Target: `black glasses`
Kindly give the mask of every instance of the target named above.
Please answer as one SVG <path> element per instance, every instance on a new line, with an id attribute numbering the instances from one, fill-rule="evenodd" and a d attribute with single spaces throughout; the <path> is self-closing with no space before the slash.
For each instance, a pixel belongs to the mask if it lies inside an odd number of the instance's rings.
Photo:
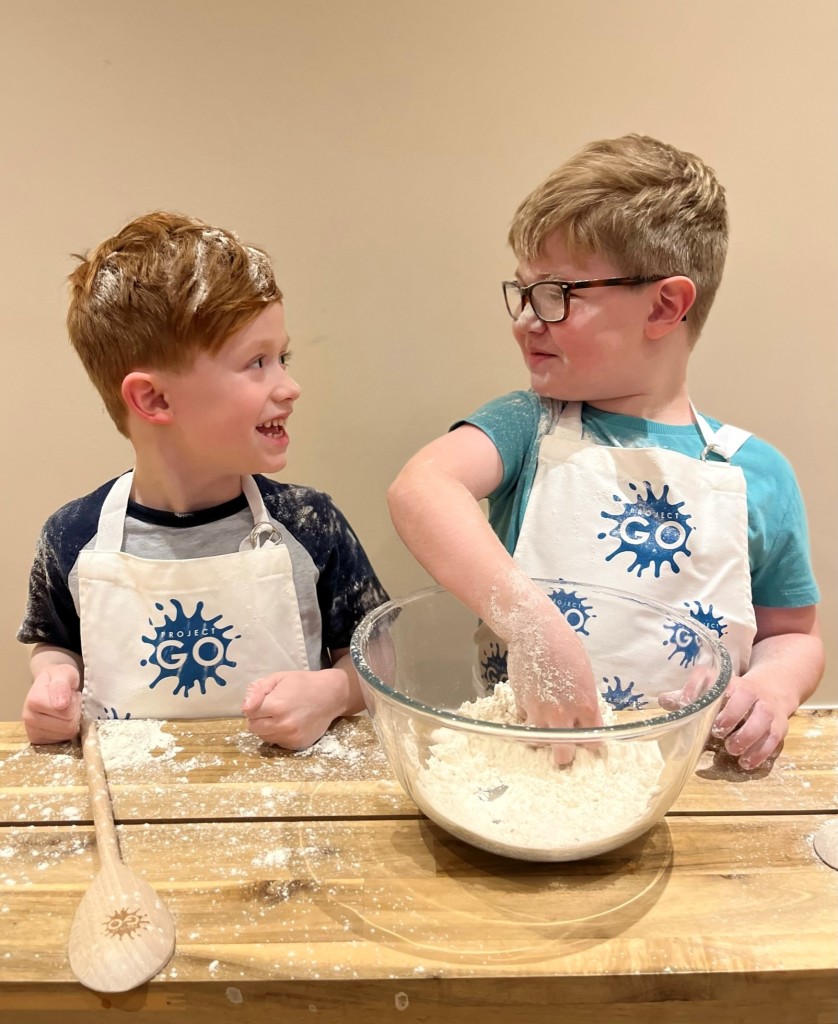
<path id="1" fill-rule="evenodd" d="M 522 285 L 514 281 L 503 281 L 502 285 L 506 307 L 511 317 L 516 320 L 520 317 L 528 301 L 536 317 L 545 323 L 556 323 L 564 321 L 568 317 L 570 295 L 575 290 L 598 287 L 641 285 L 665 280 L 668 275 L 645 277 L 625 277 L 569 282 L 554 280 L 539 281 L 527 286 Z"/>

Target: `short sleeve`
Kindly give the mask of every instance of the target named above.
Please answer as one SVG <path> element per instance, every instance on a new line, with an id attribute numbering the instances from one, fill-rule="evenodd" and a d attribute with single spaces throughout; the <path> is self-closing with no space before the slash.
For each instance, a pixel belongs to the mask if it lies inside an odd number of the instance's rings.
<path id="1" fill-rule="evenodd" d="M 508 494 L 517 486 L 539 432 L 539 425 L 543 412 L 541 401 L 533 392 L 516 391 L 486 403 L 472 414 L 454 424 L 452 430 L 461 425 L 468 424 L 476 426 L 486 434 L 498 450 L 503 466 L 503 478 L 497 489 L 489 498 L 493 500 Z"/>
<path id="2" fill-rule="evenodd" d="M 388 596 L 377 577 L 368 557 L 357 536 L 339 509 L 324 495 L 328 507 L 329 545 L 317 585 L 318 602 L 322 617 L 324 646 L 331 651 L 348 647 L 354 630 L 366 614 L 388 600 Z"/>
<path id="3" fill-rule="evenodd" d="M 538 440 L 551 421 L 551 406 L 532 392 L 516 391 L 489 402 L 470 416 L 454 425 L 453 429 L 466 422 L 482 430 L 497 448 L 503 467 L 503 477 L 498 487 L 489 496 L 489 523 L 510 554 L 515 550 L 537 466 Z"/>
<path id="4" fill-rule="evenodd" d="M 27 605 L 23 621 L 17 635 L 19 642 L 30 644 L 42 643 L 56 646 L 81 654 L 81 646 L 79 618 L 68 583 L 68 575 L 62 566 L 51 520 L 45 526 L 38 541 L 30 574 Z"/>
<path id="5" fill-rule="evenodd" d="M 755 438 L 743 447 L 742 452 L 748 492 L 752 600 L 754 605 L 766 607 L 803 607 L 817 603 L 820 598 L 811 563 L 808 528 L 804 501 L 792 467 L 780 453 L 765 442 Z"/>

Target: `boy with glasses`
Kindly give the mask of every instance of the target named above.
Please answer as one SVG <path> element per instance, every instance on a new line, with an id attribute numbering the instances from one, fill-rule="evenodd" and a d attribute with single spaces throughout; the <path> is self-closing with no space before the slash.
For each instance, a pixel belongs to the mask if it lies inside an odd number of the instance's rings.
<path id="1" fill-rule="evenodd" d="M 33 680 L 22 713 L 31 743 L 59 742 L 75 736 L 82 711 L 90 718 L 206 718 L 245 715 L 251 732 L 265 741 L 300 749 L 318 740 L 336 717 L 361 711 L 364 703 L 348 651 L 351 634 L 363 616 L 387 598 L 354 532 L 326 494 L 263 476 L 285 469 L 289 442 L 288 422 L 301 389 L 291 376 L 282 296 L 266 253 L 241 242 L 235 234 L 177 214 L 155 213 L 136 219 L 96 248 L 72 273 L 68 327 L 71 341 L 117 428 L 134 447 L 134 469 L 57 511 L 43 528 L 31 574 L 28 609 L 18 639 L 35 645 L 31 660 Z"/>
<path id="2" fill-rule="evenodd" d="M 775 449 L 746 432 L 700 415 L 690 401 L 686 380 L 688 361 L 721 281 L 728 236 L 725 194 L 711 169 L 695 156 L 648 137 L 634 135 L 588 144 L 531 193 L 517 209 L 508 238 L 518 261 L 515 278 L 502 284 L 514 336 L 531 375 L 531 391 L 512 393 L 487 404 L 413 457 L 390 488 L 389 500 L 395 527 L 418 560 L 508 645 L 507 671 L 526 723 L 559 728 L 601 724 L 594 679 L 573 622 L 529 579 L 540 577 L 604 584 L 679 608 L 688 607 L 693 617 L 718 635 L 731 654 L 734 676 L 712 730 L 745 769 L 755 768 L 775 751 L 787 731 L 787 717 L 815 691 L 823 666 L 804 506 L 792 469 Z M 673 707 L 690 699 L 689 687 L 661 702 Z M 477 503 L 489 498 L 488 524 Z"/>

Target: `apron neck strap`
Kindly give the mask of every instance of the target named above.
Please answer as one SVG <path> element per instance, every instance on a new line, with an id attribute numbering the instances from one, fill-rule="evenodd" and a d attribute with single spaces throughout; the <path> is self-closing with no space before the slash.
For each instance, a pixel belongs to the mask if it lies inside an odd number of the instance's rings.
<path id="1" fill-rule="evenodd" d="M 253 476 L 250 475 L 242 477 L 242 488 L 253 516 L 254 524 L 268 523 L 270 520 L 261 492 Z"/>
<path id="2" fill-rule="evenodd" d="M 117 479 L 106 496 L 101 509 L 100 513 L 94 550 L 101 551 L 120 551 L 122 547 L 125 515 L 133 481 L 133 470 L 124 474 Z"/>
<path id="3" fill-rule="evenodd" d="M 558 414 L 554 433 L 564 435 L 568 440 L 579 441 L 583 438 L 582 407 L 582 402 L 566 402 Z"/>
<path id="4" fill-rule="evenodd" d="M 690 407 L 697 426 L 704 442 L 704 448 L 701 455 L 702 461 L 706 461 L 711 453 L 717 454 L 728 463 L 746 441 L 753 435 L 749 432 L 728 424 L 722 425 L 717 431 L 713 430 L 704 418 L 697 411 L 691 401 Z"/>

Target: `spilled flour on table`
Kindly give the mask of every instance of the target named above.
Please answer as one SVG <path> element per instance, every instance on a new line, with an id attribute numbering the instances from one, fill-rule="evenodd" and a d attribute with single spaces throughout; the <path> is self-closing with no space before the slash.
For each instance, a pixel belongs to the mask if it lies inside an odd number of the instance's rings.
<path id="1" fill-rule="evenodd" d="M 593 750 L 579 746 L 571 766 L 555 766 L 551 746 L 537 746 L 441 727 L 433 733 L 427 765 L 417 773 L 414 798 L 433 817 L 470 842 L 492 852 L 526 858 L 561 860 L 593 855 L 631 840 L 652 823 L 645 820 L 658 790 L 664 761 L 656 741 L 611 742 Z M 504 724 L 521 724 L 510 684 L 499 682 L 491 696 L 462 704 L 457 713 L 471 718 Z M 602 713 L 605 724 L 613 724 L 613 710 L 603 703 Z"/>
<path id="2" fill-rule="evenodd" d="M 98 730 L 101 753 L 107 770 L 134 767 L 163 759 L 171 759 L 181 748 L 176 745 L 175 737 L 163 730 L 159 721 L 147 719 L 105 721 L 98 724 Z"/>
<path id="3" fill-rule="evenodd" d="M 362 758 L 362 752 L 356 747 L 344 743 L 332 732 L 327 732 L 324 736 L 305 749 L 292 753 L 295 758 L 306 758 L 317 755 L 340 759 L 350 764 L 357 764 Z"/>

